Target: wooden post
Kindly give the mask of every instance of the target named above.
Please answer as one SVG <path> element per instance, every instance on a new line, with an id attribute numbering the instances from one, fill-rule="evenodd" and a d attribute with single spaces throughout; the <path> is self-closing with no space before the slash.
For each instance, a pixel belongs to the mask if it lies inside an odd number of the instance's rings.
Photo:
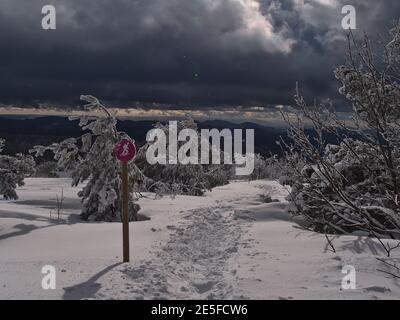
<path id="1" fill-rule="evenodd" d="M 129 185 L 128 166 L 128 162 L 133 160 L 136 155 L 136 148 L 133 142 L 129 139 L 125 138 L 118 142 L 114 150 L 114 154 L 119 161 L 121 161 L 122 169 L 122 184 L 121 189 L 122 213 L 123 253 L 123 262 L 130 262 L 129 237 Z"/>
<path id="2" fill-rule="evenodd" d="M 130 262 L 129 245 L 129 202 L 128 204 L 129 198 L 129 187 L 128 166 L 128 162 L 122 162 L 122 214 L 123 236 L 123 262 Z"/>

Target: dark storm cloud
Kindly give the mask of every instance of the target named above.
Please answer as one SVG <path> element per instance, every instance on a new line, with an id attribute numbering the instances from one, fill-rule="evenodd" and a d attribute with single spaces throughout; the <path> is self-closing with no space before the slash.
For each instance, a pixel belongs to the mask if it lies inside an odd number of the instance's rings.
<path id="1" fill-rule="evenodd" d="M 367 31 L 373 35 L 380 33 L 385 34 L 400 11 L 400 3 L 396 0 L 375 1 L 297 0 L 268 1 L 243 0 L 4 0 L 0 0 L 0 103 L 30 103 L 49 101 L 59 103 L 74 104 L 81 93 L 95 94 L 104 99 L 127 105 L 134 101 L 163 103 L 182 106 L 255 105 L 291 104 L 296 80 L 307 96 L 337 97 L 337 85 L 332 75 L 333 66 L 343 62 L 345 31 L 341 29 L 341 8 L 344 3 L 353 5 L 357 8 L 358 31 Z M 41 29 L 41 7 L 51 3 L 57 8 L 57 30 L 45 31 Z"/>

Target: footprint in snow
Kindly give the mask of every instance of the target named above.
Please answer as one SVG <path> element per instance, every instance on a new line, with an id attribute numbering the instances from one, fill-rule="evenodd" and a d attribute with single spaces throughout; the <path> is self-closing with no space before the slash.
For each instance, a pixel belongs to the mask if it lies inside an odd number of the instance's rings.
<path id="1" fill-rule="evenodd" d="M 363 289 L 367 291 L 372 291 L 382 293 L 391 292 L 391 289 L 389 288 L 384 287 L 380 286 L 370 286 L 372 287 L 367 287 Z"/>

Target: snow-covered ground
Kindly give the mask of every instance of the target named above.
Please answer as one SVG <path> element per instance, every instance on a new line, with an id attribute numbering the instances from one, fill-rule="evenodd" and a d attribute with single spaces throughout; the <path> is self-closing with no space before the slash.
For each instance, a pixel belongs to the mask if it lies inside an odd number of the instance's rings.
<path id="1" fill-rule="evenodd" d="M 385 259 L 385 254 L 378 242 L 365 237 L 349 236 L 336 237 L 333 242 L 337 252 L 333 253 L 327 243 L 324 235 L 306 231 L 294 222 L 286 212 L 285 190 L 274 181 L 236 182 L 217 188 L 203 197 L 179 196 L 173 199 L 168 196 L 155 201 L 150 194 L 140 200 L 141 213 L 151 217 L 149 221 L 130 224 L 131 263 L 121 264 L 121 223 L 86 223 L 79 220 L 80 202 L 76 195 L 78 189 L 70 187 L 70 179 L 27 179 L 26 185 L 18 190 L 20 199 L 16 201 L 0 201 L 0 299 L 243 299 L 375 299 L 400 298 L 400 281 L 376 269 L 391 271 L 376 257 Z M 42 277 L 41 270 L 44 265 L 53 265 L 56 269 L 56 290 L 44 290 L 41 286 Z M 356 271 L 356 290 L 341 290 L 342 268 L 346 265 L 353 265 Z M 56 197 L 61 195 L 61 188 L 64 194 L 63 216 L 59 222 L 56 218 Z M 266 203 L 262 195 L 269 195 L 280 202 Z M 393 258 L 400 258 L 399 252 L 394 252 Z"/>

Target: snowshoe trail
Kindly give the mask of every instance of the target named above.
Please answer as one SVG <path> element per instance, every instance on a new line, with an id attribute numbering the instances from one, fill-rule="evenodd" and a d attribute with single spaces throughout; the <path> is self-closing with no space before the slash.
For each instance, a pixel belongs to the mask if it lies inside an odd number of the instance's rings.
<path id="1" fill-rule="evenodd" d="M 236 271 L 232 262 L 240 244 L 241 235 L 245 226 L 234 219 L 232 207 L 210 207 L 191 210 L 184 216 L 182 222 L 176 226 L 168 226 L 173 230 L 167 243 L 153 249 L 152 259 L 137 263 L 121 265 L 108 275 L 110 281 L 102 281 L 107 284 L 96 294 L 96 298 L 105 299 L 111 298 L 124 299 L 228 299 L 232 297 Z"/>

